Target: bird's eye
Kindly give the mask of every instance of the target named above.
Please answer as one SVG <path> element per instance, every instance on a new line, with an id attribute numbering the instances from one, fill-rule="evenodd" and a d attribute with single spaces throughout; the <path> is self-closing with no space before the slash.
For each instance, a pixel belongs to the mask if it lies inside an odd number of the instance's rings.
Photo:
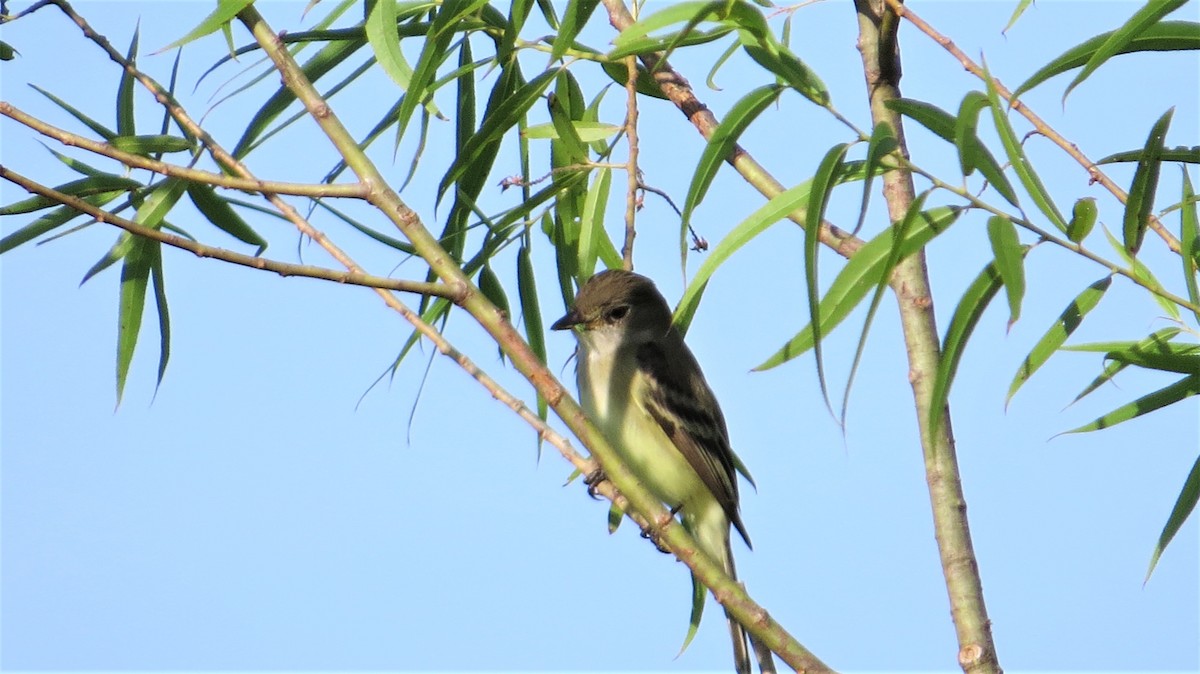
<path id="1" fill-rule="evenodd" d="M 627 314 L 629 310 L 629 305 L 619 305 L 608 310 L 606 317 L 609 321 L 614 322 L 623 319 Z"/>

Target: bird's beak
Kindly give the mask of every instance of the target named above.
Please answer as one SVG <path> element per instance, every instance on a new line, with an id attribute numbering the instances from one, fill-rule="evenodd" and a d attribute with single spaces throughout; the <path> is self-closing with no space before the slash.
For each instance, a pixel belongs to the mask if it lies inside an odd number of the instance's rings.
<path id="1" fill-rule="evenodd" d="M 582 317 L 574 308 L 565 315 L 552 324 L 551 329 L 556 331 L 569 329 L 585 322 Z"/>

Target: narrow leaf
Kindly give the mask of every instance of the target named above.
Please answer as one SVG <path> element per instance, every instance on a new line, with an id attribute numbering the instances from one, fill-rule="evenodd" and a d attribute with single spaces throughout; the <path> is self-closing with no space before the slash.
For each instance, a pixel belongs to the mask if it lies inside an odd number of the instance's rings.
<path id="1" fill-rule="evenodd" d="M 894 133 L 890 124 L 880 122 L 875 126 L 868 144 L 867 155 L 865 161 L 865 176 L 859 218 L 853 230 L 854 235 L 858 233 L 864 224 L 869 204 L 873 179 L 884 157 L 897 149 L 898 145 Z"/>
<path id="2" fill-rule="evenodd" d="M 1142 243 L 1154 202 L 1161 166 L 1161 156 L 1166 134 L 1175 108 L 1171 108 L 1159 118 L 1152 128 L 1145 145 L 1142 157 L 1138 162 L 1129 192 L 1123 219 L 1124 249 L 1132 255 L 1136 255 Z"/>
<path id="3" fill-rule="evenodd" d="M 1065 432 L 1064 434 L 1087 432 L 1107 428 L 1154 411 L 1200 393 L 1200 374 L 1191 374 L 1165 387 L 1117 408 L 1085 425 Z"/>
<path id="4" fill-rule="evenodd" d="M 1150 27 L 1155 24 L 1166 15 L 1185 4 L 1187 0 L 1151 0 L 1142 7 L 1120 28 L 1109 35 L 1090 56 L 1082 69 L 1063 92 L 1063 103 L 1073 89 L 1085 80 L 1102 65 Z"/>
<path id="5" fill-rule="evenodd" d="M 1180 21 L 1164 21 L 1150 26 L 1114 53 L 1113 55 L 1145 51 L 1199 50 L 1200 46 L 1200 23 Z M 1101 46 L 1114 35 L 1114 31 L 1098 35 L 1068 50 L 1045 65 L 1013 91 L 1013 100 L 1017 98 L 1034 87 L 1059 74 L 1086 65 Z"/>
<path id="6" fill-rule="evenodd" d="M 962 354 L 975 327 L 991 300 L 999 290 L 1003 282 L 994 262 L 988 264 L 968 287 L 956 308 L 943 340 L 942 349 L 932 390 L 929 417 L 930 432 L 936 432 L 948 403 L 948 398 Z"/>
<path id="7" fill-rule="evenodd" d="M 20 245 L 45 234 L 65 224 L 83 213 L 67 206 L 62 206 L 41 216 L 28 225 L 0 239 L 0 254 L 5 253 Z M 111 191 L 83 198 L 94 206 L 103 206 L 126 192 L 122 191 Z"/>
<path id="8" fill-rule="evenodd" d="M 56 96 L 32 83 L 28 85 L 56 104 L 105 140 L 110 140 L 119 134 L 104 125 L 94 120 Z"/>
<path id="9" fill-rule="evenodd" d="M 1078 295 L 1071 302 L 1035 345 L 1019 367 L 1010 385 L 1006 398 L 1006 406 L 1025 382 L 1062 346 L 1065 341 L 1078 327 L 1086 315 L 1095 308 L 1111 284 L 1113 277 L 1105 277 L 1092 284 Z"/>
<path id="10" fill-rule="evenodd" d="M 823 158 L 812 180 L 812 187 L 806 210 L 804 233 L 804 254 L 805 276 L 810 324 L 813 328 L 813 347 L 819 385 L 827 406 L 832 414 L 832 408 L 829 399 L 822 355 L 820 330 L 818 270 L 819 230 L 835 181 L 835 176 L 842 168 L 848 145 L 843 143 L 833 146 Z"/>
<path id="11" fill-rule="evenodd" d="M 255 256 L 261 255 L 268 244 L 232 207 L 226 200 L 216 195 L 212 187 L 190 182 L 187 186 L 188 197 L 209 222 L 228 234 L 245 243 L 256 246 Z"/>
<path id="12" fill-rule="evenodd" d="M 1183 193 L 1181 213 L 1180 257 L 1183 263 L 1184 278 L 1190 303 L 1200 306 L 1200 292 L 1197 287 L 1197 270 L 1200 263 L 1200 221 L 1197 210 L 1198 207 L 1189 175 L 1185 167 L 1182 171 L 1182 185 Z M 1200 311 L 1193 311 L 1198 323 L 1200 323 Z"/>
<path id="13" fill-rule="evenodd" d="M 984 72 L 994 123 L 1009 160 L 1019 179 L 1038 207 L 1051 223 L 1062 232 L 1066 232 L 1066 223 L 1027 157 L 1009 121 L 999 96 L 994 79 L 987 70 L 985 61 Z"/>
<path id="14" fill-rule="evenodd" d="M 129 69 L 123 69 L 119 83 L 117 97 L 116 117 L 118 134 L 122 136 L 132 136 L 136 134 L 134 112 L 134 78 Z M 139 36 L 139 28 L 136 27 L 125 59 L 132 65 L 136 65 Z"/>
<path id="15" fill-rule="evenodd" d="M 820 332 L 827 335 L 854 309 L 883 276 L 890 275 L 894 267 L 887 266 L 890 259 L 903 260 L 950 227 L 962 211 L 954 207 L 938 207 L 917 214 L 913 225 L 898 243 L 891 228 L 881 233 L 858 250 L 842 268 L 820 302 L 821 325 Z M 812 328 L 809 324 L 766 361 L 754 369 L 761 370 L 772 368 L 801 355 L 813 346 Z M 900 245 L 900 255 L 892 255 L 892 247 Z"/>
<path id="16" fill-rule="evenodd" d="M 217 31 L 221 26 L 230 22 L 242 9 L 251 4 L 254 0 L 218 0 L 217 7 L 204 20 L 185 35 L 155 52 L 160 53 L 183 45 Z"/>
<path id="17" fill-rule="evenodd" d="M 165 134 L 151 134 L 149 135 L 134 135 L 128 136 L 124 135 L 112 138 L 109 142 L 110 145 L 119 150 L 132 153 L 146 155 L 158 153 L 171 153 L 188 151 L 192 149 L 192 144 L 187 138 Z"/>
<path id="18" fill-rule="evenodd" d="M 1020 244 L 1015 226 L 1009 218 L 1002 216 L 993 216 L 988 221 L 987 230 L 993 252 L 995 266 L 1004 285 L 1010 310 L 1009 328 L 1019 319 L 1025 287 L 1023 259 L 1027 249 Z"/>
<path id="19" fill-rule="evenodd" d="M 156 382 L 156 390 L 162 383 L 170 356 L 170 341 L 171 337 L 169 308 L 166 296 L 163 264 L 161 252 L 162 247 L 159 242 L 155 241 L 147 246 L 151 276 L 152 286 L 154 293 L 159 326 L 160 346 L 159 363 Z"/>
<path id="20" fill-rule="evenodd" d="M 1200 497 L 1200 457 L 1198 457 L 1187 477 L 1175 504 L 1161 533 L 1154 550 L 1144 582 L 1148 581 L 1160 558 L 1162 553 L 1194 509 Z"/>
<path id="21" fill-rule="evenodd" d="M 121 274 L 118 314 L 118 331 L 116 369 L 117 405 L 120 404 L 128 373 L 139 335 L 144 308 L 146 292 L 150 274 L 150 245 L 158 243 L 141 237 L 131 237 L 129 251 L 125 256 Z"/>

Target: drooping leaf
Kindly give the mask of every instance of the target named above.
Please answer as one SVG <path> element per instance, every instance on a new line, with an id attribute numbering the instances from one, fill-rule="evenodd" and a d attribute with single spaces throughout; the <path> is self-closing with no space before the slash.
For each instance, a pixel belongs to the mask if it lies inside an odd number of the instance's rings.
<path id="1" fill-rule="evenodd" d="M 116 365 L 116 394 L 118 406 L 121 401 L 129 369 L 136 346 L 143 316 L 146 292 L 150 274 L 151 247 L 159 245 L 156 241 L 135 236 L 130 238 L 130 247 L 123 260 L 119 295 L 117 352 Z"/>
<path id="2" fill-rule="evenodd" d="M 1065 351 L 1097 351 L 1104 353 L 1135 348 L 1148 348 L 1157 342 L 1166 342 L 1172 339 L 1182 331 L 1177 326 L 1156 331 L 1139 342 L 1096 343 L 1065 346 L 1061 349 Z M 1101 374 L 1097 377 L 1074 398 L 1071 404 L 1073 404 L 1097 389 L 1126 367 L 1127 363 L 1116 360 L 1106 360 Z"/>
<path id="3" fill-rule="evenodd" d="M 1124 247 L 1132 255 L 1136 255 L 1141 246 L 1153 207 L 1161 166 L 1161 156 L 1166 134 L 1175 109 L 1171 108 L 1159 118 L 1152 128 L 1145 145 L 1142 158 L 1139 160 L 1129 192 L 1123 219 Z"/>
<path id="4" fill-rule="evenodd" d="M 593 274 L 602 244 L 601 239 L 609 239 L 605 227 L 605 209 L 610 193 L 612 170 L 607 168 L 596 169 L 596 177 L 586 196 L 584 208 L 582 213 L 578 249 L 579 260 L 578 265 L 578 273 L 583 277 L 589 277 Z"/>
<path id="5" fill-rule="evenodd" d="M 532 351 L 544 365 L 547 361 L 544 327 L 529 246 L 522 245 L 518 252 L 518 291 L 522 309 L 522 318 L 527 340 Z M 548 404 L 545 398 L 538 393 L 536 404 L 539 418 L 545 421 L 548 417 Z M 541 437 L 540 434 L 537 450 L 539 460 L 541 453 Z"/>
<path id="6" fill-rule="evenodd" d="M 869 204 L 873 179 L 884 157 L 897 149 L 898 145 L 893 129 L 889 124 L 880 122 L 874 129 L 868 144 L 867 155 L 865 161 L 865 177 L 858 221 L 852 231 L 856 236 L 864 224 Z"/>
<path id="7" fill-rule="evenodd" d="M 1005 27 L 1001 32 L 1002 34 L 1006 34 L 1016 23 L 1020 17 L 1032 3 L 1032 0 L 1019 0 L 1018 4 Z"/>
<path id="8" fill-rule="evenodd" d="M 160 350 L 156 384 L 156 389 L 162 385 L 170 355 L 170 343 L 171 337 L 169 307 L 166 296 L 163 264 L 161 252 L 163 246 L 155 240 L 147 248 L 151 277 L 151 286 L 153 290 L 156 304 L 156 312 L 159 320 Z"/>
<path id="9" fill-rule="evenodd" d="M 822 357 L 819 306 L 818 265 L 819 236 L 820 228 L 832 189 L 836 183 L 836 175 L 841 171 L 848 144 L 843 143 L 833 146 L 823 158 L 812 180 L 812 187 L 806 210 L 804 230 L 804 264 L 810 326 L 812 326 L 813 346 L 819 385 L 827 407 L 832 412 L 824 371 L 824 365 Z"/>
<path id="10" fill-rule="evenodd" d="M 932 389 L 929 416 L 930 433 L 936 433 L 945 412 L 950 391 L 963 353 L 974 329 L 988 305 L 1004 283 L 994 261 L 988 264 L 968 287 L 956 307 L 943 340 L 940 357 Z"/>
<path id="11" fill-rule="evenodd" d="M 1193 305 L 1200 305 L 1200 291 L 1197 287 L 1197 271 L 1200 263 L 1200 218 L 1197 211 L 1198 207 L 1189 175 L 1185 167 L 1182 171 L 1182 199 L 1180 237 L 1181 250 L 1180 255 L 1183 265 L 1184 278 L 1189 300 Z M 1198 323 L 1200 323 L 1200 311 L 1193 311 Z"/>
<path id="12" fill-rule="evenodd" d="M 1023 257 L 1028 249 L 1020 244 L 1015 226 L 1009 218 L 1001 216 L 993 216 L 988 220 L 987 229 L 994 257 L 994 263 L 1005 288 L 1010 311 L 1009 328 L 1019 319 L 1025 288 Z"/>
<path id="13" fill-rule="evenodd" d="M 1181 320 L 1177 305 L 1163 296 L 1164 287 L 1147 265 L 1132 254 L 1109 232 L 1107 228 L 1102 228 L 1110 245 L 1126 263 L 1130 266 L 1133 276 L 1154 291 L 1159 292 L 1151 292 L 1150 296 L 1176 321 Z"/>
<path id="14" fill-rule="evenodd" d="M 966 157 L 972 167 L 977 169 L 992 186 L 1014 206 L 1018 206 L 1016 194 L 1000 166 L 991 153 L 974 132 L 973 126 L 964 124 L 961 129 L 957 119 L 938 107 L 928 103 L 911 99 L 893 99 L 886 103 L 888 107 L 917 122 L 948 142 L 953 143 L 959 147 L 960 156 Z"/>
<path id="15" fill-rule="evenodd" d="M 903 260 L 950 227 L 962 211 L 954 207 L 937 207 L 918 214 L 912 227 L 905 234 L 905 238 L 897 242 L 891 229 L 884 231 L 859 249 L 842 268 L 820 303 L 821 333 L 827 335 L 856 307 L 882 276 L 890 275 L 893 269 L 886 266 L 888 261 L 894 257 Z M 754 370 L 764 370 L 777 366 L 802 354 L 812 347 L 813 338 L 811 326 L 806 326 L 777 352 Z M 892 248 L 896 244 L 902 248 L 899 256 L 892 256 Z"/>
<path id="16" fill-rule="evenodd" d="M 232 207 L 228 202 L 217 195 L 212 187 L 196 183 L 188 183 L 187 188 L 188 197 L 209 222 L 228 234 L 245 243 L 256 246 L 255 256 L 261 255 L 268 244 Z"/>
<path id="17" fill-rule="evenodd" d="M 132 72 L 128 69 L 123 69 L 118 87 L 116 111 L 117 131 L 120 136 L 132 136 L 136 134 L 134 112 L 134 101 L 133 97 L 135 81 Z M 139 28 L 135 28 L 125 59 L 132 65 L 136 65 L 139 37 Z"/>
<path id="18" fill-rule="evenodd" d="M 1048 220 L 1062 232 L 1066 232 L 1066 222 L 1027 157 L 1009 121 L 999 96 L 995 81 L 991 76 L 984 61 L 984 73 L 987 84 L 987 91 L 994 123 L 1008 157 L 1009 161 L 1025 189 Z"/>
<path id="19" fill-rule="evenodd" d="M 1111 284 L 1113 277 L 1107 276 L 1090 285 L 1075 297 L 1035 345 L 1019 367 L 1010 385 L 1006 398 L 1006 406 L 1020 388 L 1063 344 L 1069 335 L 1074 332 L 1088 313 L 1095 308 Z"/>
<path id="20" fill-rule="evenodd" d="M 1200 497 L 1200 457 L 1198 457 L 1186 479 L 1180 493 L 1156 544 L 1149 566 L 1144 583 L 1148 581 L 1165 549 L 1194 509 Z"/>

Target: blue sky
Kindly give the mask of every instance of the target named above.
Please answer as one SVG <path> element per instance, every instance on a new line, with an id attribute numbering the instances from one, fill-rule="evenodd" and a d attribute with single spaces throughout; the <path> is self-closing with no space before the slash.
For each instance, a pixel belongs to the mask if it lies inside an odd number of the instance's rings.
<path id="1" fill-rule="evenodd" d="M 422 390 L 428 344 L 393 379 L 371 389 L 410 331 L 367 290 L 234 268 L 177 251 L 165 251 L 174 343 L 165 383 L 155 393 L 156 336 L 150 311 L 121 408 L 113 412 L 117 271 L 109 270 L 80 287 L 79 279 L 116 239 L 116 230 L 97 225 L 46 246 L 24 246 L 0 259 L 0 666 L 12 670 L 725 670 L 729 648 L 723 620 L 712 605 L 695 643 L 675 659 L 687 625 L 689 583 L 685 568 L 647 544 L 630 524 L 607 536 L 604 504 L 590 500 L 551 449 L 538 462 L 533 432 L 449 361 L 435 356 Z M 1066 406 L 1100 370 L 1094 354 L 1059 354 L 1004 408 L 1004 392 L 1019 362 L 1072 297 L 1104 274 L 1098 267 L 1042 247 L 1028 257 L 1029 289 L 1022 318 L 1007 334 L 1001 300 L 983 318 L 962 363 L 950 403 L 975 543 L 1001 663 L 1010 671 L 1081 669 L 1194 671 L 1200 664 L 1197 524 L 1188 522 L 1145 587 L 1141 584 L 1154 543 L 1197 452 L 1197 405 L 1179 405 L 1102 432 L 1052 438 L 1170 380 L 1131 371 L 1075 406 Z M 688 337 L 728 418 L 734 446 L 757 478 L 758 490 L 743 488 L 742 511 L 756 549 L 734 548 L 749 591 L 805 645 L 837 669 L 955 671 L 956 646 L 935 545 L 894 303 L 884 300 L 854 389 L 845 436 L 823 408 L 811 355 L 766 373 L 749 372 L 805 324 L 800 231 L 782 222 L 742 250 L 714 277 Z M 1200 72 L 1195 55 L 1144 54 L 1114 59 L 1060 104 L 1067 76 L 1046 83 L 1024 99 L 1093 158 L 1140 146 L 1159 114 L 1177 106 L 1167 145 L 1196 144 Z M 1013 2 L 919 3 L 915 9 L 1012 87 L 1068 46 L 1121 24 L 1136 3 L 1043 1 L 1003 37 Z M 58 13 L 47 10 L 4 31 L 23 56 L 0 66 L 2 99 L 73 131 L 80 127 L 24 83 L 37 83 L 111 125 L 117 70 Z M 865 128 L 863 81 L 849 3 L 821 3 L 796 13 L 792 45 L 828 84 L 838 109 Z M 810 177 L 829 145 L 849 140 L 845 131 L 798 96 L 786 95 L 744 139 L 747 149 L 789 186 Z M 671 106 L 650 101 L 642 107 L 642 165 L 647 181 L 681 202 L 703 144 Z M 140 17 L 144 53 L 169 43 L 210 11 L 207 2 L 82 2 L 79 8 L 122 50 Z M 928 257 L 942 329 L 963 289 L 990 257 L 981 217 L 971 216 L 933 243 Z M 903 93 L 953 110 L 974 81 L 944 52 L 905 25 Z M 332 154 L 306 119 L 251 156 L 249 165 L 260 177 L 315 181 L 332 165 Z M 1167 324 L 1158 305 L 1119 280 L 1071 341 L 1136 339 Z M 641 213 L 636 263 L 673 302 L 682 292 L 675 213 L 651 195 Z M 1121 209 L 1078 166 L 1037 137 L 1026 144 L 1061 207 L 1081 196 L 1097 196 L 1102 224 L 1119 228 Z M 721 92 L 703 86 L 713 55 L 681 55 L 674 62 L 719 116 L 748 89 L 771 80 L 744 60 L 734 59 L 716 77 Z M 699 232 L 714 244 L 762 199 L 726 170 L 697 214 Z M 4 118 L 0 123 L 3 164 L 54 185 L 72 178 L 25 129 Z M 332 105 L 352 130 L 362 134 L 399 93 L 385 76 L 374 72 Z M 217 86 L 241 70 L 228 65 L 191 92 L 196 77 L 222 53 L 216 36 L 186 49 L 182 73 L 185 106 L 199 117 Z M 432 224 L 434 186 L 451 158 L 450 124 L 436 125 L 420 172 L 402 196 Z M 320 216 L 315 223 L 373 272 L 414 278 L 420 267 Z M 467 315 L 450 319 L 448 337 L 514 393 L 530 394 Z M 227 146 L 278 79 L 209 112 L 205 125 Z M 257 220 L 273 258 L 330 265 L 322 252 L 273 220 Z M 859 312 L 826 343 L 830 380 L 839 399 L 863 315 Z M 909 124 L 911 151 L 920 164 L 953 176 L 954 149 Z M 539 281 L 547 322 L 561 314 L 547 242 L 538 237 Z M 303 3 L 271 2 L 262 7 L 275 29 L 301 30 Z M 861 192 L 854 186 L 835 192 L 828 218 L 852 226 Z M 393 163 L 386 139 L 373 154 L 388 175 L 402 181 L 413 146 L 409 137 Z M 551 368 L 572 380 L 570 336 L 551 334 Z M 1152 238 L 1143 255 L 1178 290 L 1177 265 Z M 239 249 L 237 242 L 182 213 L 171 217 L 209 243 Z M 140 129 L 156 133 L 161 115 L 139 91 Z M 165 81 L 172 55 L 144 56 L 141 66 Z M 1163 171 L 1162 204 L 1178 199 L 1178 170 Z M 496 265 L 515 300 L 515 263 L 511 254 Z M 583 38 L 599 48 L 612 38 L 601 20 Z M 518 172 L 511 146 L 500 158 L 497 175 Z M 865 232 L 878 232 L 882 211 L 876 195 Z M 495 189 L 485 195 L 495 209 L 518 197 Z M 619 91 L 612 91 L 604 115 L 620 121 Z M 823 280 L 832 280 L 839 258 L 823 255 Z M 21 191 L 5 183 L 0 203 L 21 199 Z M 621 209 L 614 200 L 608 221 L 616 237 Z M 1121 165 L 1110 174 L 1127 185 L 1133 170 Z M 6 234 L 28 220 L 5 217 Z M 1197 19 L 1194 2 L 1179 17 Z"/>

